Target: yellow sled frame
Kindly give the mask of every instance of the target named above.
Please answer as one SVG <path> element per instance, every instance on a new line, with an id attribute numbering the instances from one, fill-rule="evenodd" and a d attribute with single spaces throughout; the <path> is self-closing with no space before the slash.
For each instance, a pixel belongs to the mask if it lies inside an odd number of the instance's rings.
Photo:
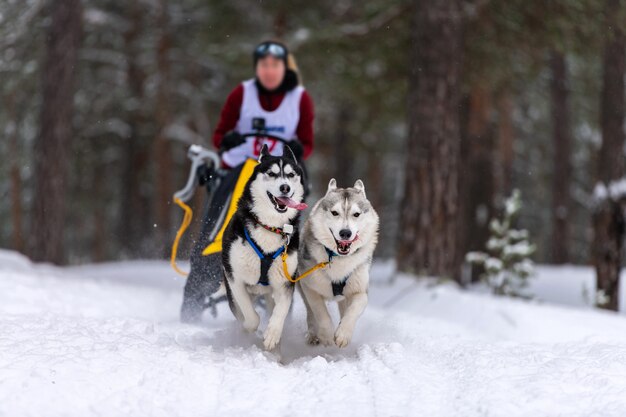
<path id="1" fill-rule="evenodd" d="M 256 160 L 251 159 L 247 159 L 244 163 L 233 192 L 226 217 L 221 227 L 214 240 L 203 250 L 202 255 L 205 256 L 222 251 L 222 244 L 223 234 L 232 217 L 237 209 L 238 202 L 242 195 L 246 185 L 252 174 L 254 169 L 258 163 Z"/>

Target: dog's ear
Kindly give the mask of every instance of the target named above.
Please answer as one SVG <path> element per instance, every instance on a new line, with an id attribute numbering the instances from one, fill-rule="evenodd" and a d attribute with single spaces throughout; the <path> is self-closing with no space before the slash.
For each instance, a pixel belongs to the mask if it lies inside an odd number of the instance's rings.
<path id="1" fill-rule="evenodd" d="M 332 178 L 329 182 L 327 190 L 327 194 L 331 192 L 336 190 L 337 188 L 336 179 L 334 178 Z"/>
<path id="2" fill-rule="evenodd" d="M 359 179 L 355 182 L 354 187 L 355 189 L 361 192 L 365 195 L 365 189 L 363 181 L 360 179 Z"/>
<path id="3" fill-rule="evenodd" d="M 297 162 L 295 155 L 289 145 L 285 145 L 283 149 L 283 153 L 282 157 L 286 159 L 288 159 L 294 162 Z"/>
<path id="4" fill-rule="evenodd" d="M 270 156 L 270 153 L 267 144 L 263 144 L 258 160 L 258 162 L 261 162 L 264 157 Z"/>

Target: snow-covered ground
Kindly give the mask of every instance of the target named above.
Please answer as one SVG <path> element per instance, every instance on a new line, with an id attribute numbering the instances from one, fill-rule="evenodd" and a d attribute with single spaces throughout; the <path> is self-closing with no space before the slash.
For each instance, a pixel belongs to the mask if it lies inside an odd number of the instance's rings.
<path id="1" fill-rule="evenodd" d="M 391 265 L 376 265 L 369 306 L 358 325 L 352 344 L 346 349 L 305 346 L 303 305 L 298 295 L 284 334 L 282 364 L 262 351 L 259 336 L 243 334 L 224 303 L 220 305 L 217 319 L 207 316 L 202 326 L 181 325 L 177 320 L 184 280 L 176 276 L 165 262 L 127 262 L 64 268 L 34 265 L 15 253 L 0 250 L 0 416 L 278 416 L 584 416 L 626 416 L 626 317 L 588 308 L 583 294 L 593 292 L 593 274 L 589 268 L 542 268 L 532 289 L 543 302 L 505 299 L 402 276 L 391 278 Z"/>

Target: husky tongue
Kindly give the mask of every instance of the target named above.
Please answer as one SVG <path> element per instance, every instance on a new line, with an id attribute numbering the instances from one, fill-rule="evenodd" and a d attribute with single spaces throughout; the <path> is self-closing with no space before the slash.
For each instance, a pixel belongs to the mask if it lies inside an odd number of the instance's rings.
<path id="1" fill-rule="evenodd" d="M 307 204 L 303 203 L 299 203 L 295 201 L 288 197 L 275 197 L 275 198 L 279 203 L 288 207 L 293 208 L 299 210 L 303 210 L 307 208 Z"/>

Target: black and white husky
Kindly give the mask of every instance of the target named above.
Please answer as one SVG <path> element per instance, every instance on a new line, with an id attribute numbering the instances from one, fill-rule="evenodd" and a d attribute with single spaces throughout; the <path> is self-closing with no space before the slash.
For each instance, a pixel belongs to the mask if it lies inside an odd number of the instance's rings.
<path id="1" fill-rule="evenodd" d="M 273 350 L 278 347 L 286 317 L 289 311 L 293 296 L 294 284 L 285 277 L 281 258 L 285 249 L 287 254 L 287 268 L 290 275 L 295 274 L 298 260 L 297 254 L 299 241 L 298 226 L 300 211 L 307 206 L 303 203 L 305 189 L 303 172 L 290 148 L 285 146 L 282 157 L 272 156 L 264 145 L 257 165 L 238 203 L 238 208 L 224 232 L 223 241 L 222 260 L 225 273 L 224 281 L 231 310 L 247 331 L 255 332 L 259 326 L 260 318 L 254 307 L 254 296 L 265 296 L 266 305 L 270 315 L 269 322 L 264 334 L 264 347 L 268 350 Z"/>
<path id="2" fill-rule="evenodd" d="M 300 245 L 298 269 L 301 273 L 325 262 L 330 262 L 298 282 L 307 309 L 308 343 L 329 345 L 333 343 L 340 347 L 346 347 L 351 340 L 356 322 L 366 307 L 368 300 L 369 272 L 378 237 L 379 217 L 366 197 L 363 181 L 357 180 L 352 188 L 337 188 L 336 182 L 333 178 L 329 183 L 326 195 L 316 203 L 302 230 Z M 335 331 L 326 304 L 327 299 L 338 301 L 341 320 Z"/>

